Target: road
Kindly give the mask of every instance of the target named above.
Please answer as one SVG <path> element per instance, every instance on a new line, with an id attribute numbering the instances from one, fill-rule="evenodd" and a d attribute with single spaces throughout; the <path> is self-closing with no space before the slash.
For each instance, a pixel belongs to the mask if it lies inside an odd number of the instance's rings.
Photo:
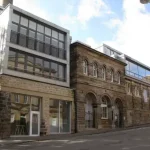
<path id="1" fill-rule="evenodd" d="M 150 127 L 146 128 L 135 129 L 124 131 L 119 131 L 112 133 L 97 134 L 93 135 L 89 135 L 77 137 L 73 137 L 69 139 L 59 140 L 37 141 L 39 142 L 24 143 L 16 145 L 17 144 L 7 146 L 7 145 L 0 147 L 0 150 L 150 150 Z"/>

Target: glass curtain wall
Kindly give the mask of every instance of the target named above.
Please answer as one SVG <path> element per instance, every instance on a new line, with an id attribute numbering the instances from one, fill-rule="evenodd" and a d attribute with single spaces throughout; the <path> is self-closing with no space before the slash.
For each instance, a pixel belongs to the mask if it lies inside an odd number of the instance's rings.
<path id="1" fill-rule="evenodd" d="M 125 62 L 127 63 L 126 70 L 126 74 L 129 75 L 133 76 L 137 78 L 145 80 L 150 82 L 150 70 L 145 68 L 144 67 L 140 65 L 135 63 L 128 60 Z"/>
<path id="2" fill-rule="evenodd" d="M 70 109 L 71 103 L 67 101 L 55 100 L 50 100 L 49 103 L 49 114 L 50 118 L 49 116 L 50 126 L 50 133 L 65 133 L 70 132 Z"/>

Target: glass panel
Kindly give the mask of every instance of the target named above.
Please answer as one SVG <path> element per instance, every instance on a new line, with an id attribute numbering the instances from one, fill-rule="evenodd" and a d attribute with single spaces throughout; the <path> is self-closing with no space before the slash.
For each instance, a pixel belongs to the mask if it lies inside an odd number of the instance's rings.
<path id="1" fill-rule="evenodd" d="M 28 48 L 33 49 L 35 49 L 35 32 L 30 30 L 29 29 L 29 33 L 28 44 Z"/>
<path id="2" fill-rule="evenodd" d="M 50 44 L 50 38 L 46 36 L 45 37 L 45 43 Z"/>
<path id="3" fill-rule="evenodd" d="M 29 37 L 34 38 L 35 38 L 35 32 L 31 30 L 29 30 Z"/>
<path id="4" fill-rule="evenodd" d="M 36 23 L 30 20 L 29 23 L 29 28 L 35 30 L 36 30 Z"/>
<path id="5" fill-rule="evenodd" d="M 24 103 L 24 95 L 17 95 L 17 96 L 19 99 L 19 104 L 18 102 L 16 103 L 15 99 L 15 95 L 13 94 L 11 94 L 11 134 L 14 135 L 29 135 L 30 119 L 30 99 L 28 99 L 28 103 Z"/>
<path id="6" fill-rule="evenodd" d="M 57 100 L 50 100 L 49 103 L 49 113 L 50 111 L 49 115 L 50 127 L 50 132 L 53 133 L 58 133 L 59 131 L 59 101 Z"/>
<path id="7" fill-rule="evenodd" d="M 39 133 L 39 121 L 38 118 L 39 120 L 39 115 L 34 113 L 32 115 L 32 135 L 38 135 Z"/>
<path id="8" fill-rule="evenodd" d="M 56 47 L 58 47 L 58 40 L 56 40 L 52 38 L 52 45 Z"/>
<path id="9" fill-rule="evenodd" d="M 34 72 L 34 58 L 32 56 L 28 56 L 27 59 L 27 72 L 32 73 Z"/>
<path id="10" fill-rule="evenodd" d="M 146 76 L 150 76 L 150 71 L 148 70 L 146 70 Z"/>
<path id="11" fill-rule="evenodd" d="M 43 60 L 39 58 L 36 58 L 35 61 L 35 72 L 39 74 L 36 75 L 42 75 L 43 71 Z"/>
<path id="12" fill-rule="evenodd" d="M 17 59 L 18 57 L 17 62 L 17 69 L 22 70 L 22 72 L 25 68 L 25 55 L 20 53 L 18 53 L 17 57 L 18 55 Z"/>
<path id="13" fill-rule="evenodd" d="M 58 48 L 52 46 L 51 49 L 51 55 L 57 57 L 58 57 Z"/>
<path id="14" fill-rule="evenodd" d="M 19 22 L 20 16 L 14 13 L 13 13 L 12 17 L 12 21 L 18 23 L 19 25 Z"/>
<path id="15" fill-rule="evenodd" d="M 136 64 L 130 62 L 130 71 L 134 73 L 136 75 L 138 75 L 138 68 Z"/>
<path id="16" fill-rule="evenodd" d="M 70 102 L 62 101 L 60 101 L 60 132 L 70 132 Z"/>
<path id="17" fill-rule="evenodd" d="M 19 37 L 19 45 L 26 47 L 26 39 L 27 29 L 22 27 L 20 29 L 20 33 L 21 33 Z"/>
<path id="18" fill-rule="evenodd" d="M 64 43 L 60 42 L 59 43 L 59 48 L 64 49 Z"/>
<path id="19" fill-rule="evenodd" d="M 59 79 L 64 81 L 65 77 L 65 66 L 61 65 L 59 65 Z"/>
<path id="20" fill-rule="evenodd" d="M 51 62 L 51 70 L 50 74 L 51 72 L 51 77 L 57 78 L 58 76 L 58 64 L 53 62 Z"/>
<path id="21" fill-rule="evenodd" d="M 51 36 L 51 29 L 50 29 L 46 27 L 45 28 L 45 34 L 49 36 Z"/>
<path id="22" fill-rule="evenodd" d="M 28 19 L 24 17 L 21 17 L 21 21 L 20 24 L 24 26 L 28 27 Z"/>
<path id="23" fill-rule="evenodd" d="M 34 111 L 39 111 L 40 109 L 40 99 L 37 97 L 31 97 L 31 110 Z"/>
<path id="24" fill-rule="evenodd" d="M 44 34 L 37 33 L 37 40 L 42 41 L 43 41 L 44 36 L 42 35 Z"/>
<path id="25" fill-rule="evenodd" d="M 20 33 L 24 35 L 27 35 L 27 29 L 26 28 L 20 27 Z"/>
<path id="26" fill-rule="evenodd" d="M 18 32 L 18 25 L 14 24 L 12 24 L 12 28 L 11 29 L 16 32 Z"/>
<path id="27" fill-rule="evenodd" d="M 9 51 L 9 55 L 8 64 L 8 68 L 13 69 L 15 68 L 15 64 L 16 56 L 16 52 L 12 51 Z"/>
<path id="28" fill-rule="evenodd" d="M 138 67 L 139 74 L 141 77 L 145 77 L 146 74 L 146 70 L 143 68 L 139 66 Z"/>
<path id="29" fill-rule="evenodd" d="M 58 32 L 53 30 L 52 31 L 52 37 L 56 38 L 57 40 L 58 38 Z"/>
<path id="30" fill-rule="evenodd" d="M 40 33 L 44 33 L 44 26 L 43 26 L 39 24 L 37 24 L 37 31 L 42 32 Z"/>
<path id="31" fill-rule="evenodd" d="M 44 61 L 44 75 L 47 77 L 49 77 L 50 73 L 50 65 L 48 61 Z"/>
<path id="32" fill-rule="evenodd" d="M 60 41 L 64 41 L 65 39 L 65 38 L 64 34 L 60 33 L 59 34 L 59 39 Z"/>

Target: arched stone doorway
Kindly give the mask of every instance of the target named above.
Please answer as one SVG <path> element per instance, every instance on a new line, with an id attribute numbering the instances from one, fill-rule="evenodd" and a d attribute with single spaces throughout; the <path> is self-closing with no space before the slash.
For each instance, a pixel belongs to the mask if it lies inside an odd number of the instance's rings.
<path id="1" fill-rule="evenodd" d="M 96 96 L 92 93 L 88 93 L 85 98 L 85 127 L 88 128 L 95 128 L 96 126 L 96 115 L 97 103 Z"/>
<path id="2" fill-rule="evenodd" d="M 115 102 L 115 106 L 114 104 L 115 108 L 114 110 L 115 116 L 115 126 L 116 128 L 120 128 L 123 127 L 123 104 L 121 100 L 120 99 L 116 99 Z"/>

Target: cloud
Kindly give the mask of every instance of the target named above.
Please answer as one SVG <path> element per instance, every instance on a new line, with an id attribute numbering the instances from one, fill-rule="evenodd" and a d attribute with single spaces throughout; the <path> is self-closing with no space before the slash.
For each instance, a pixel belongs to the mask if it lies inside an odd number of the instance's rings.
<path id="1" fill-rule="evenodd" d="M 109 7 L 105 4 L 103 0 L 79 0 L 79 4 L 75 7 L 73 5 L 69 5 L 65 8 L 68 9 L 68 7 L 70 11 L 66 11 L 68 12 L 65 14 L 60 15 L 59 20 L 60 18 L 60 22 L 64 25 L 64 24 L 69 25 L 73 23 L 75 24 L 82 25 L 81 28 L 84 29 L 88 27 L 86 27 L 88 22 L 92 19 L 97 17 L 101 17 L 105 15 L 106 14 L 111 14 L 112 12 Z"/>
<path id="2" fill-rule="evenodd" d="M 110 19 L 107 23 L 106 21 L 104 24 L 111 29 L 114 28 L 118 27 L 122 25 L 122 21 L 121 20 L 117 18 L 112 18 L 114 19 Z"/>
<path id="3" fill-rule="evenodd" d="M 118 24 L 121 24 L 119 25 L 112 41 L 105 41 L 105 43 L 110 45 L 111 46 L 116 46 L 113 48 L 115 48 L 132 57 L 150 66 L 149 56 L 150 54 L 150 44 L 149 40 L 150 32 L 150 13 L 146 10 L 145 5 L 140 4 L 140 2 L 136 0 L 124 0 L 123 5 L 124 16 L 122 21 Z"/>
<path id="4" fill-rule="evenodd" d="M 89 45 L 93 48 L 97 48 L 99 45 L 100 47 L 100 43 L 99 43 L 92 38 L 93 37 L 88 37 L 85 42 L 85 43 Z"/>
<path id="5" fill-rule="evenodd" d="M 41 7 L 39 1 L 35 0 L 14 0 L 14 2 L 13 2 L 15 6 L 16 6 L 29 12 L 44 19 L 49 20 L 50 20 L 52 16 L 45 11 L 44 8 Z"/>

